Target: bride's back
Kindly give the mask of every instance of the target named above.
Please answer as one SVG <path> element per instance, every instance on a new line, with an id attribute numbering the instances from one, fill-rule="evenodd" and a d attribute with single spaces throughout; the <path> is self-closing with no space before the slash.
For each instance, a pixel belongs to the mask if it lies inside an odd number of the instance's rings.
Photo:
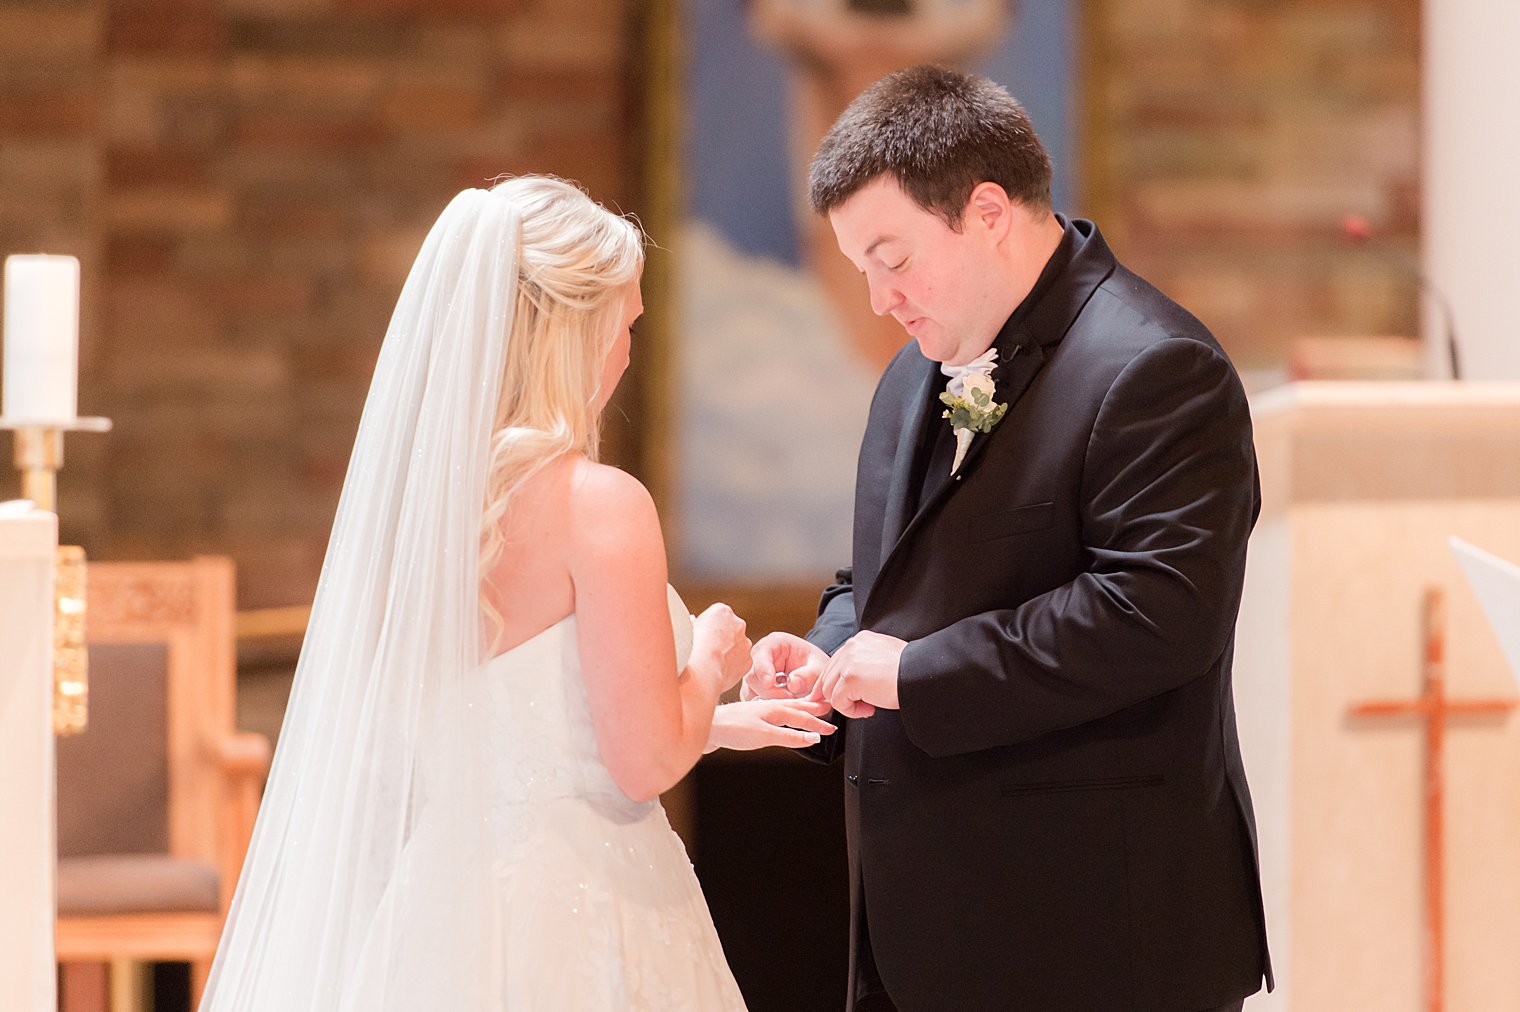
<path id="1" fill-rule="evenodd" d="M 572 499 L 578 475 L 586 468 L 597 467 L 578 454 L 566 454 L 548 464 L 519 487 L 499 525 L 504 544 L 491 571 L 483 578 L 482 602 L 500 621 L 487 624 L 487 631 L 498 630 L 490 653 L 495 655 L 522 643 L 575 611 L 575 594 L 570 569 Z"/>

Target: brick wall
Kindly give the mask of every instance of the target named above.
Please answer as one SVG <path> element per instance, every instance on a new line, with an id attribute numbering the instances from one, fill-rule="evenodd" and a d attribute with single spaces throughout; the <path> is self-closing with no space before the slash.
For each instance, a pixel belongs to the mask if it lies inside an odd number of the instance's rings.
<path id="1" fill-rule="evenodd" d="M 374 355 L 405 270 L 427 226 L 453 192 L 503 171 L 549 170 L 583 180 L 600 198 L 640 209 L 636 20 L 648 5 L 619 0 L 0 0 L 0 251 L 75 252 L 85 262 L 81 409 L 116 420 L 111 436 L 73 436 L 60 486 L 65 536 L 101 559 L 177 557 L 206 550 L 236 556 L 244 608 L 304 601 L 311 592 Z M 1417 304 L 1409 283 L 1373 254 L 1348 247 L 1338 231 L 1343 212 L 1365 214 L 1398 251 L 1417 250 L 1418 7 L 1376 0 L 1083 0 L 1085 201 L 1122 257 L 1206 320 L 1245 366 L 1273 367 L 1296 335 L 1413 333 Z M 638 398 L 610 416 L 613 459 L 632 458 Z M 15 489 L 14 472 L 0 467 L 0 497 Z"/>
<path id="2" fill-rule="evenodd" d="M 1264 368 L 1280 363 L 1287 343 L 1300 335 L 1415 334 L 1418 307 L 1413 287 L 1399 271 L 1368 250 L 1350 248 L 1339 230 L 1344 213 L 1368 217 L 1390 250 L 1418 255 L 1419 46 L 1420 5 L 1406 0 L 1085 0 L 1087 202 L 1121 257 L 1211 325 L 1240 363 Z"/>
<path id="3" fill-rule="evenodd" d="M 378 345 L 407 268 L 428 226 L 454 192 L 504 172 L 550 171 L 582 180 L 600 199 L 637 209 L 631 6 L 626 0 L 8 0 L 0 8 L 0 250 L 75 253 L 84 263 L 80 410 L 114 418 L 112 435 L 71 437 L 59 490 L 64 537 L 99 558 L 170 558 L 200 552 L 231 553 L 239 563 L 241 607 L 279 605 L 309 600 Z M 0 472 L 0 498 L 15 491 L 14 471 Z"/>

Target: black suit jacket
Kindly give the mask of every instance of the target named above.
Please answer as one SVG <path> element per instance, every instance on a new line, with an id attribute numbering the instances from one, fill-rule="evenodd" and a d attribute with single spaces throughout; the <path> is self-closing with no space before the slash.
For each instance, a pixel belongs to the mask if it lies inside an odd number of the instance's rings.
<path id="1" fill-rule="evenodd" d="M 1230 362 L 1204 325 L 1117 262 L 1090 221 L 1067 223 L 1070 260 L 1000 334 L 995 400 L 1011 406 L 993 432 L 976 436 L 957 475 L 929 474 L 922 509 L 915 479 L 933 437 L 945 378 L 911 341 L 889 365 L 876 391 L 859 459 L 852 566 L 824 594 L 811 640 L 831 652 L 860 628 L 907 639 L 899 670 L 900 709 L 850 721 L 812 752 L 815 759 L 844 758 L 854 921 L 851 1003 L 878 974 L 901 1011 L 1196 1012 L 1251 994 L 1270 973 L 1256 864 L 1253 814 L 1238 745 L 1229 668 L 1247 545 L 1259 498 L 1247 400 Z"/>

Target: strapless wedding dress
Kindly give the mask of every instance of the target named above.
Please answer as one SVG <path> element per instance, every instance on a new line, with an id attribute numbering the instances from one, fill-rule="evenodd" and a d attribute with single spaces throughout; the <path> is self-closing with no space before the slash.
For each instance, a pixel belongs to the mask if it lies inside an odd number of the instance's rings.
<path id="1" fill-rule="evenodd" d="M 484 709 L 488 850 L 477 908 L 468 913 L 425 900 L 415 890 L 392 911 L 415 940 L 401 956 L 406 968 L 360 959 L 365 986 L 351 992 L 353 1009 L 432 1009 L 441 993 L 458 994 L 460 981 L 431 979 L 430 968 L 459 964 L 461 947 L 474 953 L 464 962 L 473 999 L 492 1012 L 741 1012 L 746 1007 L 728 965 L 683 843 L 671 828 L 659 801 L 633 802 L 619 789 L 599 757 L 578 653 L 577 618 L 572 614 L 482 666 L 475 703 Z M 409 878 L 421 878 L 464 856 L 457 841 L 422 819 L 408 849 Z M 689 656 L 691 619 L 672 591 L 671 609 L 680 653 Z"/>

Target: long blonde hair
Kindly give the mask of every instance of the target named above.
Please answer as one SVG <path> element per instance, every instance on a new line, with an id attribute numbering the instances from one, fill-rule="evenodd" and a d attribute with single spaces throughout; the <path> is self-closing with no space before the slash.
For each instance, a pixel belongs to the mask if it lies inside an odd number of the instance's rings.
<path id="1" fill-rule="evenodd" d="M 600 433 L 599 386 L 604 361 L 613 341 L 624 305 L 617 293 L 640 274 L 644 258 L 644 238 L 637 224 L 600 206 L 574 184 L 547 176 L 520 176 L 498 183 L 491 192 L 508 198 L 521 212 L 518 285 L 492 437 L 479 560 L 481 578 L 486 580 L 506 548 L 501 524 L 518 489 L 550 461 L 576 451 L 597 460 Z M 482 596 L 488 619 L 499 633 L 501 617 Z"/>

